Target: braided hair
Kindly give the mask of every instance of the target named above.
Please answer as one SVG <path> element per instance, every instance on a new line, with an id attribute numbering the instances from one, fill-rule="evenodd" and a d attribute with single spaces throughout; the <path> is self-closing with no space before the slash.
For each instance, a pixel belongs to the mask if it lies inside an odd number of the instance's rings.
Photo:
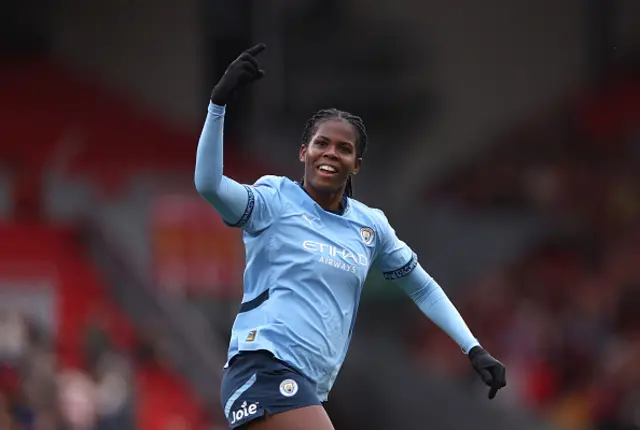
<path id="1" fill-rule="evenodd" d="M 304 129 L 301 141 L 302 146 L 307 146 L 316 132 L 320 124 L 326 121 L 335 120 L 344 120 L 354 127 L 357 132 L 356 151 L 356 157 L 362 158 L 366 150 L 368 139 L 364 123 L 361 118 L 350 113 L 333 108 L 320 110 L 308 119 Z M 344 192 L 347 197 L 351 198 L 353 194 L 352 178 L 349 174 Z"/>

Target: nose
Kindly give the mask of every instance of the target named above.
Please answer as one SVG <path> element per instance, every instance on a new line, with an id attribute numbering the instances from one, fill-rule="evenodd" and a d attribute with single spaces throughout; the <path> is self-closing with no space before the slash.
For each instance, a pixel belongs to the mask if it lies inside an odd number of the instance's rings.
<path id="1" fill-rule="evenodd" d="M 338 158 L 334 145 L 328 145 L 325 150 L 323 154 L 323 157 L 328 158 L 333 160 L 337 160 Z"/>

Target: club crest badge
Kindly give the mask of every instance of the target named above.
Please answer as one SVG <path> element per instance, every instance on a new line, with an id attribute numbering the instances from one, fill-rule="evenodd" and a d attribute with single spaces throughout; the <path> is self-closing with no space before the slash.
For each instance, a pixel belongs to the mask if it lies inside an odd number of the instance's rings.
<path id="1" fill-rule="evenodd" d="M 295 395 L 297 393 L 298 389 L 298 385 L 296 381 L 292 379 L 286 379 L 280 383 L 280 392 L 283 396 L 287 397 L 291 397 Z"/>
<path id="2" fill-rule="evenodd" d="M 372 228 L 368 227 L 362 227 L 360 231 L 361 237 L 364 242 L 366 245 L 370 245 L 373 241 L 374 237 L 374 232 Z"/>

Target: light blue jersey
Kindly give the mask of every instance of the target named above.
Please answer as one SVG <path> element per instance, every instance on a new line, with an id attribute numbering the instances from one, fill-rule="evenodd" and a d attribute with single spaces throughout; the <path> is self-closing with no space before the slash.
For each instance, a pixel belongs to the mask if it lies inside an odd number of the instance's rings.
<path id="1" fill-rule="evenodd" d="M 398 239 L 381 212 L 374 210 L 355 200 L 348 199 L 344 213 L 339 215 L 324 210 L 296 183 L 286 178 L 267 176 L 262 178 L 253 186 L 248 187 L 249 203 L 239 226 L 243 228 L 247 259 L 244 281 L 244 304 L 260 297 L 262 304 L 238 315 L 233 327 L 229 358 L 238 351 L 267 349 L 278 358 L 287 362 L 318 383 L 318 395 L 326 397 L 345 358 L 351 335 L 364 282 L 373 265 L 378 265 L 389 279 L 399 278 L 411 272 L 417 266 L 417 258 L 405 243 Z M 269 297 L 261 296 L 267 290 Z"/>
<path id="2" fill-rule="evenodd" d="M 436 282 L 419 266 L 417 257 L 407 245 L 397 237 L 382 211 L 370 208 L 361 202 L 344 197 L 345 210 L 340 215 L 322 209 L 295 181 L 282 177 L 264 176 L 253 185 L 242 185 L 222 175 L 222 133 L 224 108 L 210 104 L 209 112 L 198 147 L 195 178 L 196 186 L 201 195 L 214 206 L 228 224 L 242 228 L 246 254 L 243 303 L 233 326 L 228 355 L 229 360 L 239 351 L 268 350 L 316 383 L 318 397 L 322 402 L 326 399 L 346 356 L 355 321 L 362 289 L 370 269 L 380 270 L 387 279 L 396 281 L 432 320 L 453 338 L 465 353 L 478 344 L 453 305 Z"/>

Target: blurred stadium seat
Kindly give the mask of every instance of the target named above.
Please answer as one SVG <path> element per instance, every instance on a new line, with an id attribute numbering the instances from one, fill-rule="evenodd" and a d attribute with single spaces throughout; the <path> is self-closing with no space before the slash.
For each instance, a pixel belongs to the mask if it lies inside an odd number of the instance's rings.
<path id="1" fill-rule="evenodd" d="M 55 64 L 39 60 L 0 68 L 0 79 L 15 84 L 3 91 L 0 105 L 11 108 L 3 111 L 0 155 L 19 173 L 14 194 L 16 222 L 6 222 L 0 225 L 0 285 L 0 293 L 21 304 L 21 316 L 27 325 L 35 324 L 47 341 L 36 344 L 30 338 L 14 362 L 8 361 L 4 372 L 19 372 L 24 364 L 39 359 L 31 354 L 31 349 L 44 348 L 39 354 L 54 354 L 54 371 L 36 384 L 55 384 L 58 389 L 43 401 L 24 394 L 29 388 L 22 378 L 8 391 L 12 404 L 24 409 L 22 425 L 30 425 L 41 416 L 54 421 L 93 420 L 90 411 L 96 412 L 95 424 L 102 428 L 136 428 L 164 430 L 171 428 L 201 429 L 205 422 L 200 404 L 188 386 L 165 364 L 157 361 L 157 357 L 139 353 L 143 348 L 140 336 L 110 297 L 101 276 L 87 257 L 77 224 L 54 224 L 39 217 L 41 204 L 40 183 L 47 161 L 53 158 L 63 135 L 68 127 L 81 127 L 89 144 L 83 147 L 69 170 L 71 177 L 90 177 L 98 189 L 115 190 L 129 183 L 128 173 L 141 171 L 191 170 L 194 154 L 182 149 L 185 144 L 193 146 L 194 136 L 170 130 L 157 122 L 140 116 L 126 104 L 107 96 L 98 88 L 75 79 Z M 111 389 L 109 364 L 115 354 L 126 364 L 116 375 L 126 386 L 121 404 L 110 408 L 117 395 L 102 399 L 99 394 Z M 65 402 L 77 401 L 66 387 L 76 387 L 92 399 L 85 404 L 86 417 Z M 42 313 L 42 305 L 52 318 L 46 325 L 32 320 Z M 101 333 L 95 335 L 102 340 L 95 345 L 87 340 L 95 328 Z M 0 307 L 3 314 L 12 311 L 11 301 L 6 300 Z M 31 294 L 42 293 L 43 299 L 30 303 Z M 22 292 L 24 288 L 32 288 L 28 294 Z"/>
<path id="2" fill-rule="evenodd" d="M 478 327 L 478 335 L 489 348 L 510 363 L 510 385 L 524 402 L 539 410 L 562 428 L 585 428 L 593 422 L 607 429 L 631 428 L 634 398 L 640 385 L 640 314 L 636 311 L 640 305 L 640 210 L 640 83 L 637 76 L 613 74 L 605 83 L 574 99 L 549 118 L 529 125 L 462 170 L 452 171 L 440 187 L 428 193 L 431 201 L 446 199 L 468 208 L 523 208 L 554 221 L 554 234 L 513 265 L 485 274 L 460 304 L 472 327 Z M 419 350 L 426 352 L 423 358 L 435 359 L 454 374 L 466 369 L 455 351 L 441 345 L 443 335 L 429 326 L 426 340 L 419 342 Z"/>

